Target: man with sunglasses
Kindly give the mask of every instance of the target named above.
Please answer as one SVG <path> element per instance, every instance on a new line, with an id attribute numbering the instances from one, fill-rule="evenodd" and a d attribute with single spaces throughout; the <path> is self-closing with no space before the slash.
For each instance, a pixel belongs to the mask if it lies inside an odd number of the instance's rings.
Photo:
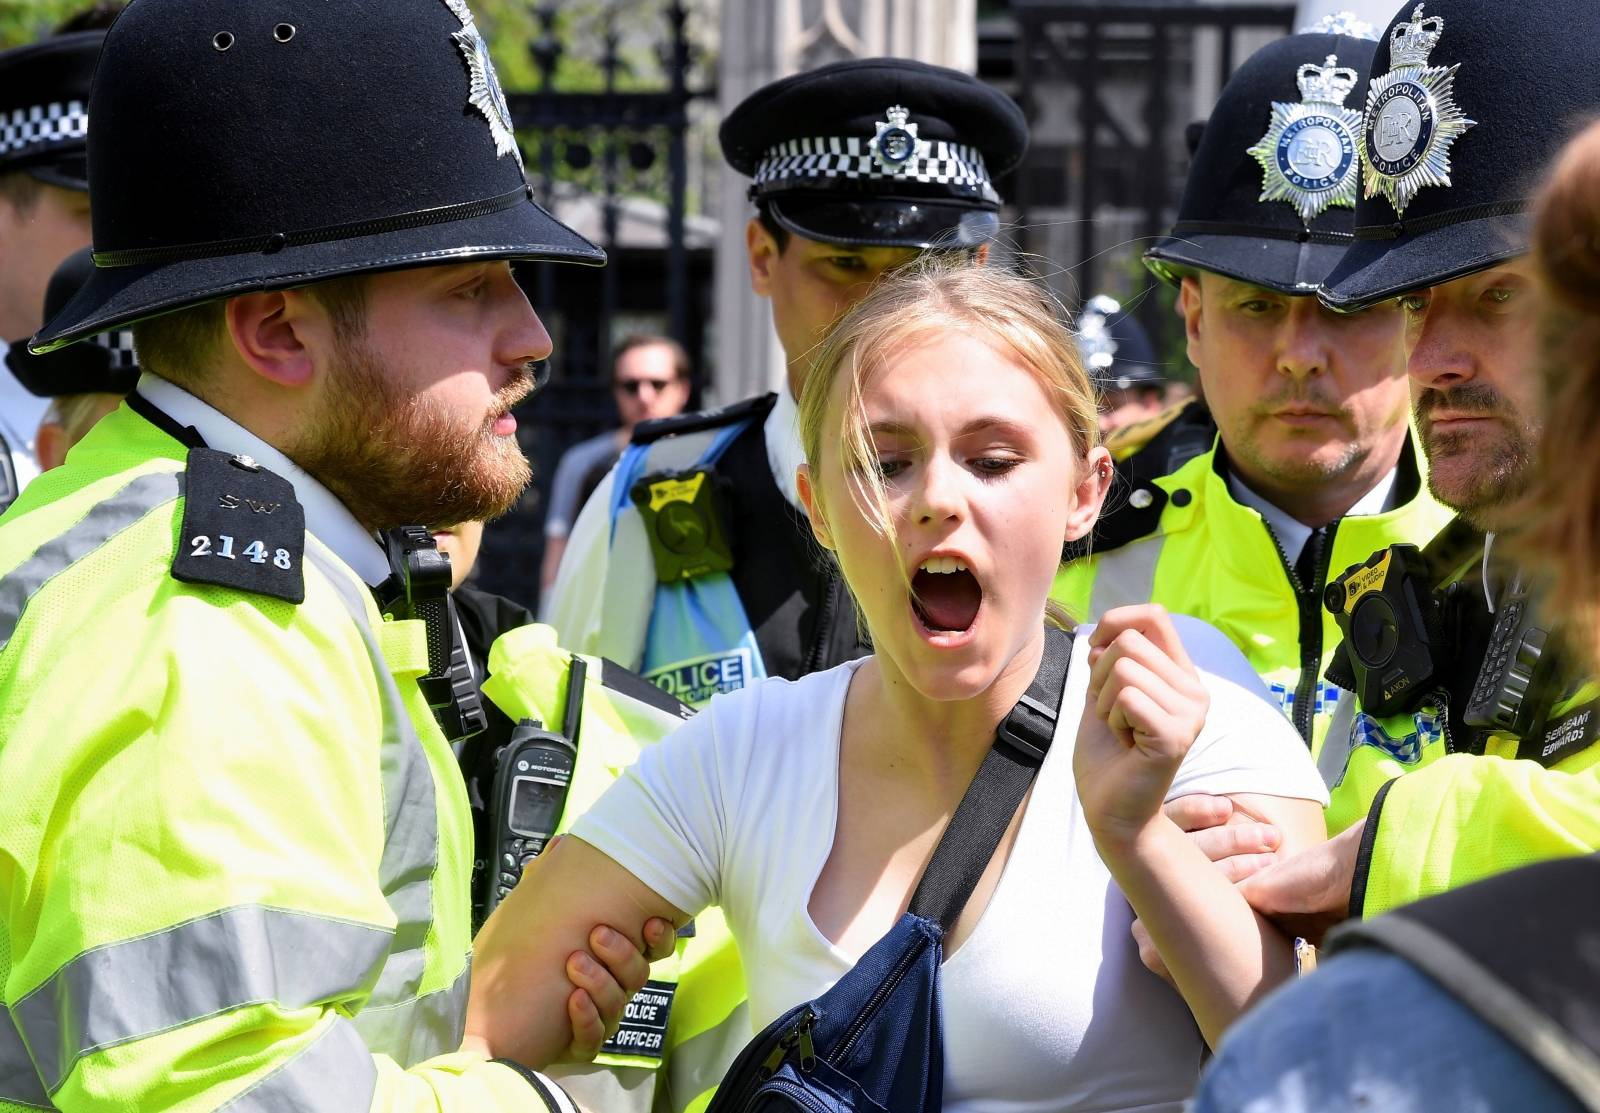
<path id="1" fill-rule="evenodd" d="M 691 386 L 689 354 L 670 337 L 636 333 L 619 344 L 613 360 L 612 391 L 621 425 L 579 443 L 563 453 L 553 478 L 545 524 L 546 547 L 542 565 L 541 588 L 547 591 L 554 580 L 575 516 L 629 443 L 635 428 L 642 422 L 673 417 L 681 413 L 688 401 Z"/>

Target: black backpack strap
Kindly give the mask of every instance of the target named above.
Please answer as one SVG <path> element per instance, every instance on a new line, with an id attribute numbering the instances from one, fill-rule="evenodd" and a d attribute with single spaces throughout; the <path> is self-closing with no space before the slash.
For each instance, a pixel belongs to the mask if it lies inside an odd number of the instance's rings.
<path id="1" fill-rule="evenodd" d="M 916 915 L 939 923 L 947 934 L 953 928 L 1016 813 L 1046 755 L 1055 732 L 1073 645 L 1073 634 L 1048 626 L 1039 670 L 1024 696 L 1000 724 L 996 737 L 950 821 L 912 897 L 909 910 Z"/>

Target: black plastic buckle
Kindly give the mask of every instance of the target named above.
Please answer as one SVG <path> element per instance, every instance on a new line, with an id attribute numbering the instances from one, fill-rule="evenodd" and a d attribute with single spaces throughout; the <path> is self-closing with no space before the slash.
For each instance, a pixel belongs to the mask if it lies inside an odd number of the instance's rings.
<path id="1" fill-rule="evenodd" d="M 1025 694 L 1001 722 L 997 730 L 997 739 L 1009 745 L 1027 759 L 1042 765 L 1056 726 L 1057 714 L 1053 708 Z M 1036 724 L 1028 717 L 1020 714 L 1024 708 L 1038 716 L 1043 722 L 1043 731 L 1035 730 Z M 1037 745 L 1031 739 L 1042 734 L 1044 746 Z"/>

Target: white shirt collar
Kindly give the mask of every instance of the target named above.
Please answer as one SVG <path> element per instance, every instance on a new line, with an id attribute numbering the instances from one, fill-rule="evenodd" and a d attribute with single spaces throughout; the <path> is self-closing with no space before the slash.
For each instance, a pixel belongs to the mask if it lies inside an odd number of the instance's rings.
<path id="1" fill-rule="evenodd" d="M 37 475 L 36 438 L 37 431 L 49 408 L 52 399 L 34 396 L 3 363 L 11 345 L 0 339 L 0 429 L 13 455 L 19 489 Z"/>
<path id="2" fill-rule="evenodd" d="M 277 449 L 209 404 L 172 383 L 146 372 L 141 374 L 135 390 L 149 402 L 180 424 L 194 428 L 212 449 L 247 455 L 291 483 L 304 511 L 307 531 L 314 535 L 371 586 L 377 586 L 389 577 L 388 560 L 373 534 L 363 528 L 345 506 L 321 484 Z"/>
<path id="3" fill-rule="evenodd" d="M 798 466 L 806 462 L 798 428 L 798 408 L 786 379 L 777 392 L 777 401 L 764 423 L 765 444 L 770 470 L 777 485 L 787 501 L 804 515 L 804 508 L 798 496 L 795 475 Z"/>
<path id="4" fill-rule="evenodd" d="M 1270 528 L 1283 548 L 1284 555 L 1290 563 L 1295 562 L 1312 533 L 1312 528 L 1302 523 L 1249 487 L 1229 469 L 1227 475 L 1229 491 L 1236 501 L 1257 511 Z M 1394 468 L 1348 510 L 1345 516 L 1368 516 L 1382 513 L 1389 509 L 1398 474 L 1398 468 Z"/>

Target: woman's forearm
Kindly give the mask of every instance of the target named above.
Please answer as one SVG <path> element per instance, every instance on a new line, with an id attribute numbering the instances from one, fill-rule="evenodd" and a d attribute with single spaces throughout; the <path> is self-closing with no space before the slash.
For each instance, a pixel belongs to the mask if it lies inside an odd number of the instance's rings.
<path id="1" fill-rule="evenodd" d="M 1128 839 L 1095 837 L 1100 853 L 1158 950 L 1208 1043 L 1214 1048 L 1226 1028 L 1250 1005 L 1293 972 L 1291 942 L 1257 914 L 1184 832 L 1160 813 L 1140 833 Z"/>

